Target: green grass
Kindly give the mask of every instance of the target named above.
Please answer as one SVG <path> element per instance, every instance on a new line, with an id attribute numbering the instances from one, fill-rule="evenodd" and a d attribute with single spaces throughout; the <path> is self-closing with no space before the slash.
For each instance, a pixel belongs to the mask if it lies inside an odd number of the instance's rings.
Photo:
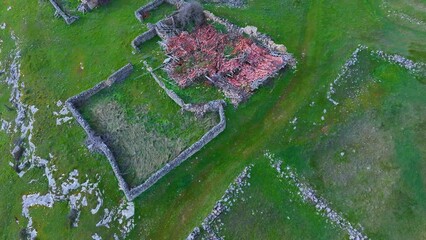
<path id="1" fill-rule="evenodd" d="M 200 152 L 166 176 L 136 200 L 135 228 L 128 239 L 183 239 L 205 217 L 233 179 L 249 162 L 257 162 L 264 149 L 269 149 L 287 161 L 340 210 L 344 211 L 349 221 L 363 224 L 366 233 L 377 239 L 397 238 L 403 236 L 413 239 L 424 239 L 425 213 L 424 144 L 425 123 L 419 120 L 419 102 L 424 103 L 424 79 L 415 79 L 400 68 L 379 62 L 367 71 L 369 76 L 389 81 L 379 87 L 363 83 L 366 92 L 359 99 L 345 104 L 351 113 L 326 115 L 328 129 L 303 127 L 300 123 L 318 121 L 322 110 L 331 106 L 326 99 L 316 101 L 315 109 L 301 114 L 315 96 L 325 97 L 328 84 L 335 78 L 343 64 L 358 44 L 406 56 L 413 60 L 426 62 L 425 42 L 426 31 L 409 23 L 402 24 L 388 17 L 380 5 L 381 1 L 349 0 L 340 1 L 252 0 L 242 9 L 208 6 L 209 10 L 241 26 L 253 25 L 272 37 L 275 42 L 285 44 L 298 60 L 297 72 L 287 71 L 281 74 L 270 84 L 264 87 L 237 109 L 227 107 L 227 129 Z M 105 190 L 105 207 L 112 208 L 123 197 L 106 159 L 100 155 L 90 154 L 83 144 L 85 137 L 84 131 L 74 121 L 69 125 L 56 126 L 52 108 L 57 100 L 64 100 L 94 85 L 128 62 L 138 63 L 147 53 L 133 55 L 130 41 L 147 28 L 133 17 L 133 11 L 147 2 L 118 0 L 83 17 L 72 26 L 66 26 L 62 20 L 53 18 L 53 10 L 48 2 L 2 0 L 1 6 L 13 6 L 11 11 L 0 7 L 0 22 L 6 22 L 20 38 L 22 53 L 22 73 L 26 88 L 23 100 L 38 107 L 33 139 L 39 155 L 47 158 L 49 152 L 56 156 L 52 161 L 59 169 L 55 174 L 67 173 L 77 167 L 82 174 L 102 175 L 101 188 Z M 392 181 L 395 185 L 364 195 L 350 206 L 351 191 L 374 178 L 374 174 L 360 172 L 353 188 L 326 185 L 334 177 L 322 169 L 330 156 L 331 173 L 337 171 L 348 159 L 338 159 L 341 149 L 332 148 L 331 142 L 356 130 L 356 122 L 366 122 L 371 126 L 389 125 L 385 135 L 376 135 L 395 145 L 390 158 L 386 153 L 375 167 L 395 173 L 395 178 L 380 178 L 379 185 Z M 20 180 L 8 165 L 13 138 L 0 133 L 1 168 L 0 203 L 2 227 L 0 237 L 13 240 L 25 223 L 20 216 L 22 194 L 47 191 L 47 184 L 42 181 L 33 185 L 26 185 L 30 179 L 43 176 L 41 170 L 33 170 Z M 42 237 L 51 238 L 77 231 L 87 239 L 95 231 L 107 239 L 113 230 L 95 227 L 97 215 L 75 229 L 67 229 L 59 218 L 66 213 L 59 203 L 51 209 L 38 208 L 32 215 L 39 228 L 44 229 Z M 378 223 L 369 223 L 369 213 L 364 209 L 359 210 L 351 207 L 363 207 L 368 199 L 386 200 L 387 214 L 374 216 Z M 391 1 L 398 4 L 417 3 L 413 10 L 400 10 L 419 18 L 425 15 L 420 1 Z M 401 129 L 400 124 L 406 111 L 410 105 L 413 122 Z M 9 114 L 3 105 L 8 93 L 2 86 L 0 112 Z M 295 133 L 290 122 L 296 115 L 300 119 Z M 298 225 L 288 224 L 288 228 L 297 236 Z M 0 30 L 0 38 L 7 40 L 10 33 Z M 1 59 L 11 47 L 9 43 L 3 47 Z M 392 193 L 386 198 L 381 195 L 385 190 Z M 79 71 L 80 61 L 85 65 L 84 71 Z M 21 219 L 18 225 L 13 219 L 14 215 Z M 266 225 L 261 231 L 273 231 Z M 345 127 L 352 127 L 353 131 L 345 132 Z"/>

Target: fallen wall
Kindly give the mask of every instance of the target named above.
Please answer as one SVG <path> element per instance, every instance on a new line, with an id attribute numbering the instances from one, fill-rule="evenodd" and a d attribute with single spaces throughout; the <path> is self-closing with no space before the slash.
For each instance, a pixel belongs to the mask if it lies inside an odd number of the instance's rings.
<path id="1" fill-rule="evenodd" d="M 165 85 L 152 71 L 152 70 L 145 61 L 143 62 L 147 69 L 149 71 L 156 82 L 166 93 L 175 103 L 181 107 L 184 107 L 185 105 L 184 101 L 173 91 L 168 89 Z"/>
<path id="2" fill-rule="evenodd" d="M 135 11 L 135 16 L 139 21 L 143 22 L 145 13 L 146 13 L 153 10 L 157 8 L 164 3 L 168 3 L 168 4 L 176 6 L 176 8 L 180 8 L 183 4 L 186 1 L 182 0 L 155 0 L 141 7 Z"/>
<path id="3" fill-rule="evenodd" d="M 57 14 L 59 14 L 65 21 L 68 25 L 69 25 L 76 21 L 79 18 L 76 16 L 71 16 L 64 12 L 57 2 L 54 0 L 49 0 L 52 5 L 55 9 Z"/>

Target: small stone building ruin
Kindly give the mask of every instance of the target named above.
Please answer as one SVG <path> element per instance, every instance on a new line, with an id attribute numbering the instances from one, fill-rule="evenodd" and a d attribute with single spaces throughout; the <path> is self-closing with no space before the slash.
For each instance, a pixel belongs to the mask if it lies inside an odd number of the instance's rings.
<path id="1" fill-rule="evenodd" d="M 142 43 L 151 39 L 157 35 L 162 39 L 161 45 L 165 51 L 168 57 L 162 66 L 171 79 L 175 81 L 177 85 L 184 88 L 196 81 L 206 81 L 219 88 L 235 106 L 248 99 L 258 87 L 264 84 L 286 66 L 294 64 L 294 60 L 287 50 L 284 45 L 274 43 L 271 38 L 258 32 L 256 27 L 250 26 L 241 28 L 202 9 L 200 4 L 192 2 L 180 2 L 176 6 L 178 10 L 155 24 L 148 24 L 149 30 L 133 40 L 132 46 L 137 50 Z M 154 9 L 164 3 L 170 3 L 165 0 L 156 0 L 137 10 L 135 14 L 141 22 L 145 13 Z M 214 26 L 224 28 L 225 32 L 218 32 Z"/>

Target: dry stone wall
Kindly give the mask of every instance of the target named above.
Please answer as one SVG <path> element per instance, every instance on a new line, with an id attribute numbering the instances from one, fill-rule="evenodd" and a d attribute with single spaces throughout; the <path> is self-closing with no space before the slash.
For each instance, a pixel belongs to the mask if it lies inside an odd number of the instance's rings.
<path id="1" fill-rule="evenodd" d="M 164 3 L 170 4 L 176 6 L 176 8 L 180 8 L 185 1 L 183 0 L 155 0 L 141 7 L 135 11 L 135 16 L 139 21 L 143 22 L 144 18 L 144 15 L 150 11 L 151 11 L 157 8 Z"/>
<path id="2" fill-rule="evenodd" d="M 76 16 L 72 16 L 64 12 L 57 2 L 54 0 L 49 0 L 52 5 L 55 9 L 55 14 L 57 14 L 63 18 L 68 25 L 69 25 L 78 20 L 78 17 Z"/>
<path id="3" fill-rule="evenodd" d="M 113 74 L 106 80 L 96 85 L 92 88 L 68 99 L 66 102 L 67 107 L 73 116 L 85 131 L 88 136 L 88 139 L 87 143 L 90 150 L 97 151 L 103 153 L 107 158 L 119 183 L 119 186 L 123 191 L 128 199 L 131 197 L 128 185 L 122 176 L 119 168 L 115 158 L 112 152 L 99 136 L 96 135 L 95 131 L 91 128 L 89 124 L 83 117 L 79 112 L 77 107 L 86 101 L 91 97 L 103 89 L 107 88 L 111 86 L 115 83 L 123 82 L 133 71 L 133 67 L 131 64 L 127 64 L 127 65 L 117 71 Z"/>
<path id="4" fill-rule="evenodd" d="M 154 28 L 149 28 L 151 29 L 138 36 L 131 42 L 132 47 L 136 50 L 139 51 L 139 47 L 145 42 L 152 39 L 153 38 L 157 35 L 156 29 L 153 27 Z"/>
<path id="5" fill-rule="evenodd" d="M 139 21 L 143 22 L 144 18 L 143 19 L 144 14 L 158 7 L 166 1 L 164 0 L 155 0 L 143 6 L 135 11 L 135 16 Z"/>
<path id="6" fill-rule="evenodd" d="M 237 26 L 222 18 L 216 16 L 212 13 L 206 10 L 204 12 L 207 19 L 225 26 L 228 31 L 232 31 L 237 32 L 241 34 L 245 33 L 254 39 L 259 44 L 263 46 L 269 50 L 273 55 L 280 56 L 285 55 L 289 55 L 285 46 L 281 44 L 277 44 L 268 36 L 264 34 L 258 32 L 256 27 L 252 26 L 248 26 L 241 28 Z"/>

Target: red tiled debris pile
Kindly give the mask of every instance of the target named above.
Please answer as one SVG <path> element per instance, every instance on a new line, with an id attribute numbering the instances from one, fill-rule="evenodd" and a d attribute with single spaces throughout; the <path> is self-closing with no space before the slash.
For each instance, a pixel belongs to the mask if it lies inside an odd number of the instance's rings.
<path id="1" fill-rule="evenodd" d="M 259 46 L 250 39 L 240 35 L 234 36 L 227 34 L 219 33 L 212 25 L 203 25 L 191 33 L 183 32 L 179 35 L 168 39 L 166 43 L 166 49 L 167 53 L 173 60 L 168 64 L 167 68 L 170 76 L 182 87 L 190 85 L 195 79 L 205 76 L 211 77 L 215 75 L 219 75 L 225 77 L 229 84 L 240 89 L 250 90 L 250 84 L 258 80 L 263 80 L 283 67 L 285 63 L 282 57 L 271 55 L 267 49 Z"/>

